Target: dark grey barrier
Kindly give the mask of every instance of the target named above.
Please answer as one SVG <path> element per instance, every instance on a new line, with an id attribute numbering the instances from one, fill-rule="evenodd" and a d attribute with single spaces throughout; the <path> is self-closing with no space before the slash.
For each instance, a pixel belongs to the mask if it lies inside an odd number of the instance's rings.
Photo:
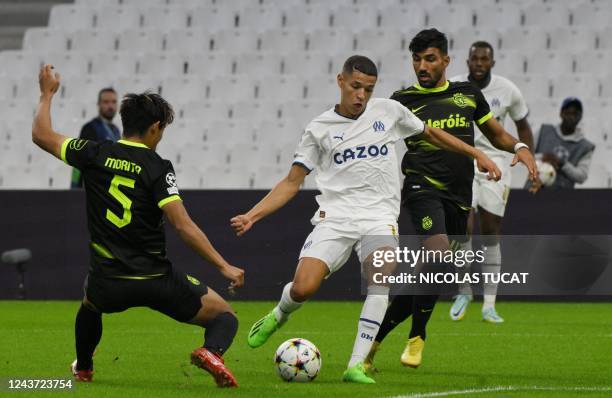
<path id="1" fill-rule="evenodd" d="M 88 267 L 88 237 L 85 214 L 85 194 L 80 191 L 0 191 L 0 238 L 0 252 L 23 247 L 31 249 L 33 258 L 26 264 L 25 283 L 27 299 L 78 299 L 82 294 L 82 283 Z M 256 300 L 277 299 L 284 284 L 292 278 L 300 248 L 311 229 L 309 220 L 316 209 L 315 191 L 303 191 L 284 209 L 257 224 L 246 236 L 239 238 L 234 236 L 229 226 L 229 219 L 236 214 L 246 211 L 264 195 L 264 191 L 183 191 L 182 195 L 186 206 L 194 219 L 228 260 L 246 269 L 246 284 L 235 299 Z M 612 190 L 544 191 L 534 196 L 524 191 L 513 191 L 504 222 L 504 233 L 515 235 L 561 235 L 572 234 L 595 235 L 612 235 Z M 211 266 L 202 261 L 181 242 L 173 231 L 168 228 L 168 255 L 176 267 L 193 274 L 218 291 L 224 292 L 226 283 Z M 316 298 L 326 300 L 347 300 L 360 298 L 360 271 L 354 254 L 345 267 L 324 283 Z M 12 299 L 18 296 L 19 277 L 16 267 L 0 263 L 0 299 Z M 403 213 L 400 217 L 400 232 L 409 235 L 414 230 Z M 579 300 L 577 296 L 569 299 Z"/>

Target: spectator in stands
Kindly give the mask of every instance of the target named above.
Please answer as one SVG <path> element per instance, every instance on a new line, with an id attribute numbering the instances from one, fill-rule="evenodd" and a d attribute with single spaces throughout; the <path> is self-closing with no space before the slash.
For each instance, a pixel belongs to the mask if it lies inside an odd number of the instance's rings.
<path id="1" fill-rule="evenodd" d="M 98 94 L 98 116 L 87 123 L 82 127 L 79 138 L 100 142 L 110 140 L 115 142 L 119 140 L 121 135 L 119 129 L 112 121 L 116 114 L 117 110 L 117 93 L 113 88 L 107 87 L 100 90 Z M 72 173 L 71 188 L 80 188 L 83 184 L 81 172 L 78 169 L 74 168 Z"/>
<path id="2" fill-rule="evenodd" d="M 573 188 L 576 183 L 581 184 L 587 180 L 590 165 L 595 145 L 585 138 L 579 125 L 583 112 L 582 102 L 577 97 L 568 97 L 563 101 L 560 113 L 561 121 L 560 125 L 545 124 L 541 126 L 535 152 L 542 161 L 552 164 L 558 173 L 552 188 Z"/>

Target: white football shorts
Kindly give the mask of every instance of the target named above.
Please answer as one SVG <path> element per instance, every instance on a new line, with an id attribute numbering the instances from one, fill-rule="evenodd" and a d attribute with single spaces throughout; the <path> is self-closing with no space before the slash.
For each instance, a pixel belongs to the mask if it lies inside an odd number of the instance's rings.
<path id="1" fill-rule="evenodd" d="M 492 158 L 498 166 L 502 172 L 502 176 L 499 181 L 487 180 L 487 173 L 482 173 L 475 169 L 475 174 L 473 182 L 472 195 L 472 208 L 480 207 L 489 212 L 500 217 L 504 216 L 506 206 L 510 192 L 511 174 L 511 169 L 506 159 Z"/>
<path id="2" fill-rule="evenodd" d="M 342 221 L 327 219 L 316 224 L 313 230 L 306 239 L 298 258 L 309 257 L 317 258 L 326 263 L 331 274 L 340 269 L 346 262 L 350 256 L 352 250 L 354 249 L 361 264 L 373 252 L 380 248 L 387 247 L 396 248 L 399 244 L 397 221 L 386 221 L 358 220 Z"/>

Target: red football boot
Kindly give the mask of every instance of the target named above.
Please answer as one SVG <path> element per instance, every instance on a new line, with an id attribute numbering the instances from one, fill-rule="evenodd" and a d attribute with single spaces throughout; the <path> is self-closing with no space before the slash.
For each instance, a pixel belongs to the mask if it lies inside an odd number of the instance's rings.
<path id="1" fill-rule="evenodd" d="M 202 347 L 201 347 L 191 352 L 191 363 L 200 368 L 206 371 L 212 375 L 218 387 L 238 387 L 237 381 L 228 368 L 225 368 L 224 361 L 221 357 Z"/>
<path id="2" fill-rule="evenodd" d="M 83 382 L 92 382 L 94 371 L 92 370 L 76 370 L 77 360 L 74 360 L 70 366 L 70 370 L 74 377 L 76 381 Z"/>

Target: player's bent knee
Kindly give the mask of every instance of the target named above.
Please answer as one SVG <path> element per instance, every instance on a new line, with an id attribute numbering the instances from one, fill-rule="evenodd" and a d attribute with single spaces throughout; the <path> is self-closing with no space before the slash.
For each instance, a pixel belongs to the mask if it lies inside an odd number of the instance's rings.
<path id="1" fill-rule="evenodd" d="M 298 283 L 294 282 L 290 292 L 291 297 L 294 301 L 299 302 L 303 302 L 308 300 L 316 291 L 319 286 L 315 287 L 311 285 L 309 286 L 305 283 Z"/>

